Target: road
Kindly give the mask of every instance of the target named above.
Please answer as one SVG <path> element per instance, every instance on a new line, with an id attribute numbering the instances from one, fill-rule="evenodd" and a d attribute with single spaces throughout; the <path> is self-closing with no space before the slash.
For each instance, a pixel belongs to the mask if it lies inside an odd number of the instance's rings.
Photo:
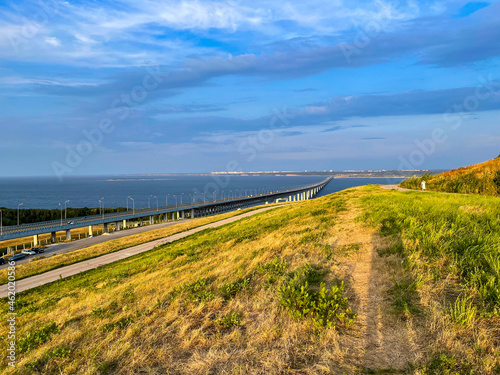
<path id="1" fill-rule="evenodd" d="M 59 280 L 61 278 L 65 278 L 108 264 L 151 250 L 156 247 L 179 240 L 209 228 L 216 228 L 262 212 L 276 208 L 277 206 L 267 207 L 208 224 L 179 233 L 157 240 L 118 251 L 95 258 L 84 261 L 60 268 L 38 275 L 16 281 L 15 288 L 15 292 L 18 293 Z M 0 285 L 0 297 L 7 297 L 7 284 Z"/>
<path id="2" fill-rule="evenodd" d="M 26 256 L 26 258 L 16 262 L 16 264 L 21 264 L 29 262 L 33 258 L 41 256 L 47 257 L 64 253 L 77 250 L 101 243 L 125 237 L 132 235 L 163 228 L 182 223 L 192 219 L 189 219 L 171 222 L 150 225 L 118 231 L 112 232 L 108 235 L 101 235 L 90 238 L 84 238 L 66 243 L 50 244 L 44 249 L 44 253 L 31 256 Z M 8 263 L 0 266 L 0 269 L 8 267 Z"/>

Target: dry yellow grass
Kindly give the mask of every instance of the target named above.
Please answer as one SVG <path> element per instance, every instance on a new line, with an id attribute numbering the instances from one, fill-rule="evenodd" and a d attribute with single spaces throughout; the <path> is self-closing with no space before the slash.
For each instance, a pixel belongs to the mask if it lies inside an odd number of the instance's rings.
<path id="1" fill-rule="evenodd" d="M 112 240 L 74 251 L 44 258 L 42 256 L 31 262 L 18 265 L 16 271 L 16 279 L 20 279 L 38 274 L 57 268 L 109 253 L 151 241 L 213 222 L 237 215 L 254 209 L 254 208 L 245 210 L 235 211 L 223 214 L 190 220 L 173 226 L 153 230 L 143 233 L 132 235 L 116 240 Z M 6 284 L 8 269 L 2 269 L 0 272 L 0 284 Z"/>

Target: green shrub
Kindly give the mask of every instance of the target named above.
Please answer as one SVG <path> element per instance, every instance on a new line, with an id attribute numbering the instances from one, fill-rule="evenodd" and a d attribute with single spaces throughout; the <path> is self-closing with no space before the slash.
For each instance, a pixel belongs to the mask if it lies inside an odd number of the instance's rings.
<path id="1" fill-rule="evenodd" d="M 286 271 L 288 268 L 287 262 L 278 258 L 274 258 L 273 260 L 261 266 L 261 265 L 257 266 L 257 271 L 260 273 L 278 276 L 284 275 Z"/>
<path id="2" fill-rule="evenodd" d="M 226 300 L 228 300 L 232 298 L 239 292 L 249 287 L 250 283 L 250 278 L 248 277 L 236 281 L 234 282 L 225 284 L 220 287 L 219 290 L 220 295 Z"/>
<path id="3" fill-rule="evenodd" d="M 231 313 L 222 317 L 217 320 L 217 323 L 221 326 L 225 328 L 230 328 L 234 326 L 238 326 L 241 324 L 242 318 L 242 314 L 235 312 L 231 312 Z"/>
<path id="4" fill-rule="evenodd" d="M 343 296 L 344 287 L 343 283 L 328 290 L 322 282 L 318 291 L 310 288 L 308 282 L 300 283 L 298 278 L 294 278 L 280 288 L 278 292 L 280 305 L 286 309 L 293 318 L 309 318 L 316 328 L 325 328 L 334 327 L 339 323 L 347 326 L 351 325 L 356 315 L 354 315 L 349 307 L 347 298 Z"/>
<path id="5" fill-rule="evenodd" d="M 48 341 L 53 333 L 57 333 L 59 330 L 55 322 L 53 322 L 45 326 L 40 329 L 33 332 L 29 331 L 23 336 L 19 340 L 18 347 L 19 353 L 27 352 Z"/>

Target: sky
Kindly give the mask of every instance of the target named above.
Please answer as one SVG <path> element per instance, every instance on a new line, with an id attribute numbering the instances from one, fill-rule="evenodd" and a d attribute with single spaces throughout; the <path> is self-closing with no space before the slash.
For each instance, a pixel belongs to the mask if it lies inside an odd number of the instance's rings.
<path id="1" fill-rule="evenodd" d="M 255 171 L 422 169 L 447 169 L 491 159 L 500 154 L 500 2 L 485 2 L 414 0 L 375 1 L 311 0 L 306 1 L 112 0 L 106 1 L 0 0 L 0 176 L 55 176 L 59 178 L 78 175 Z"/>

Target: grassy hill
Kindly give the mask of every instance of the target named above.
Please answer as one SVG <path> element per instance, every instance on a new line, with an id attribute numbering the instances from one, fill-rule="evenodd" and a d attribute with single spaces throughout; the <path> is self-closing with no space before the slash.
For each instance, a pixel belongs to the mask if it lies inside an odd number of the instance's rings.
<path id="1" fill-rule="evenodd" d="M 210 229 L 143 254 L 19 294 L 16 300 L 18 347 L 17 368 L 10 368 L 3 355 L 0 370 L 7 374 L 345 374 L 378 373 L 449 374 L 498 374 L 500 366 L 500 201 L 494 197 L 389 191 L 373 186 L 352 189 L 317 199 L 274 209 L 216 229 Z M 9 325 L 4 318 L 0 323 L 0 341 L 5 347 Z M 7 311 L 7 300 L 2 299 L 2 308 Z"/>
<path id="2" fill-rule="evenodd" d="M 401 183 L 402 187 L 413 189 L 420 189 L 420 184 L 423 179 L 427 181 L 427 188 L 430 190 L 455 193 L 471 193 L 487 195 L 500 195 L 500 154 L 497 158 L 481 163 L 448 171 L 434 176 L 427 174 L 421 177 L 413 177 L 406 180 Z"/>

